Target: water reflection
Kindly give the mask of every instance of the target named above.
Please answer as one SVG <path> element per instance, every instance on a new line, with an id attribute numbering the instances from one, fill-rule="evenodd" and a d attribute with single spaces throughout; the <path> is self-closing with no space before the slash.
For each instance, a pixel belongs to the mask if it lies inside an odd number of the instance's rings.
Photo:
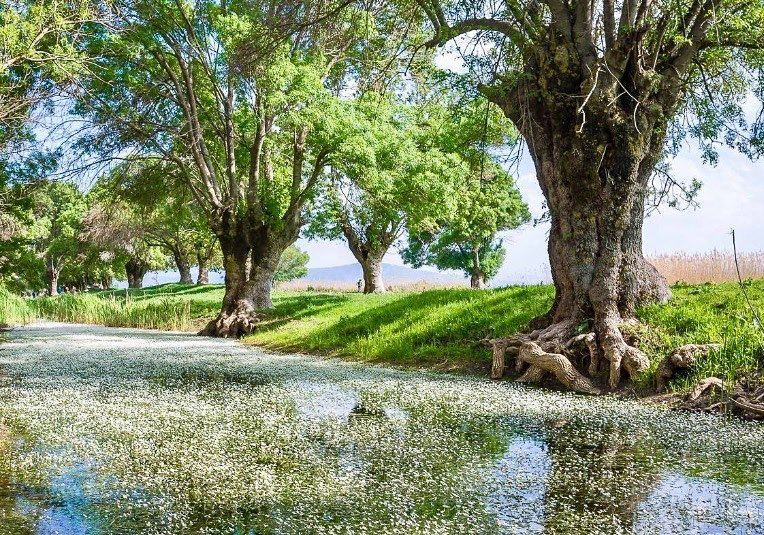
<path id="1" fill-rule="evenodd" d="M 660 482 L 639 506 L 636 512 L 634 527 L 635 533 L 718 533 L 748 535 L 764 533 L 764 498 L 723 483 L 687 477 L 677 473 L 667 472 L 661 478 Z"/>
<path id="2" fill-rule="evenodd" d="M 506 533 L 544 533 L 544 498 L 546 491 L 547 477 L 551 464 L 545 443 L 538 439 L 523 437 L 516 437 L 511 440 L 505 453 L 495 465 L 489 477 L 496 489 L 487 496 L 486 509 L 496 517 L 497 526 Z"/>
<path id="3" fill-rule="evenodd" d="M 0 348 L 0 366 L 14 376 L 0 385 L 0 535 L 143 533 L 159 534 L 352 533 L 431 534 L 550 533 L 555 534 L 764 533 L 764 501 L 754 490 L 764 485 L 764 431 L 759 427 L 691 416 L 661 413 L 639 406 L 524 389 L 511 385 L 377 369 L 309 359 L 260 354 L 225 341 L 160 336 L 154 353 L 150 333 L 79 329 L 73 338 L 59 339 L 54 328 L 35 328 L 14 333 L 14 339 Z"/>

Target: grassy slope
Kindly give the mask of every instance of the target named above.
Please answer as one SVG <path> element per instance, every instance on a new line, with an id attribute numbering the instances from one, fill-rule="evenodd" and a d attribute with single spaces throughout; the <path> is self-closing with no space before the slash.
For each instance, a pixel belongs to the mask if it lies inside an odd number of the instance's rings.
<path id="1" fill-rule="evenodd" d="M 295 350 L 398 365 L 472 371 L 486 371 L 490 358 L 489 351 L 478 343 L 485 336 L 508 335 L 524 327 L 528 320 L 546 309 L 552 301 L 552 289 L 546 285 L 478 291 L 456 289 L 366 296 L 353 293 L 276 292 L 274 296 L 275 309 L 267 313 L 261 329 L 245 341 L 276 349 Z M 654 363 L 674 347 L 686 343 L 720 342 L 725 346 L 698 370 L 697 376 L 717 375 L 731 377 L 763 368 L 762 333 L 753 323 L 751 312 L 736 284 L 674 286 L 674 298 L 669 305 L 648 307 L 639 313 L 645 324 L 638 334 Z M 140 290 L 103 292 L 97 295 L 71 296 L 37 300 L 36 305 L 41 315 L 59 320 L 89 322 L 117 326 L 132 326 L 194 330 L 217 312 L 222 294 L 220 286 L 194 287 L 169 284 Z M 748 293 L 755 308 L 764 311 L 764 279 L 747 283 Z"/>

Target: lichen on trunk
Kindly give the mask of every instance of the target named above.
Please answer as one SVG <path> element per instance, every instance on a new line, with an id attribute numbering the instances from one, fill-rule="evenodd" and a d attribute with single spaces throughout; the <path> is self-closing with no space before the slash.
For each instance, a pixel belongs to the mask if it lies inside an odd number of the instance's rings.
<path id="1" fill-rule="evenodd" d="M 651 173 L 662 152 L 666 123 L 660 112 L 640 114 L 637 129 L 623 108 L 605 102 L 605 96 L 592 97 L 584 125 L 576 104 L 550 96 L 549 88 L 554 86 L 556 94 L 577 87 L 581 80 L 559 71 L 538 69 L 539 80 L 523 82 L 507 93 L 493 88 L 483 89 L 489 98 L 500 106 L 519 128 L 526 141 L 535 166 L 538 181 L 545 198 L 551 226 L 548 248 L 551 271 L 556 293 L 554 303 L 548 313 L 532 322 L 536 331 L 518 338 L 518 344 L 535 342 L 548 354 L 558 355 L 574 336 L 588 330 L 595 333 L 595 349 L 583 348 L 583 353 L 590 361 L 589 371 L 595 375 L 605 370 L 610 388 L 618 388 L 624 368 L 632 378 L 647 367 L 648 361 L 644 353 L 626 341 L 621 331 L 621 323 L 635 321 L 635 310 L 640 304 L 667 300 L 670 295 L 666 281 L 645 259 L 642 252 L 642 230 L 645 198 Z M 549 97 L 534 99 L 534 105 L 521 108 L 518 99 L 523 99 L 531 92 Z M 565 350 L 572 359 L 578 358 L 571 347 Z M 543 374 L 531 372 L 530 376 L 539 378 Z M 538 365 L 526 360 L 532 369 Z"/>

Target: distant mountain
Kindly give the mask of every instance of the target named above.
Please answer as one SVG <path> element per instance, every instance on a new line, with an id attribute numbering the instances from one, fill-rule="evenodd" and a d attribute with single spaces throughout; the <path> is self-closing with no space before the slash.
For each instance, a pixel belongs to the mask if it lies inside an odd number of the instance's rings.
<path id="1" fill-rule="evenodd" d="M 455 284 L 464 283 L 465 279 L 454 272 L 440 272 L 409 268 L 411 267 L 389 264 L 382 264 L 383 279 L 386 284 L 398 282 L 425 282 L 433 284 Z M 327 283 L 331 282 L 344 283 L 355 283 L 362 278 L 362 270 L 358 263 L 320 268 L 309 268 L 307 276 L 298 280 L 308 282 L 320 282 Z"/>
<path id="2" fill-rule="evenodd" d="M 383 263 L 383 279 L 386 284 L 424 282 L 432 284 L 467 284 L 466 279 L 457 272 L 453 271 L 441 272 L 409 268 L 411 267 Z M 328 283 L 355 284 L 362 276 L 362 270 L 358 263 L 320 268 L 309 268 L 308 273 L 305 277 L 298 280 L 310 283 Z M 149 286 L 171 282 L 178 282 L 179 274 L 175 271 L 148 272 L 144 279 L 144 285 Z M 210 272 L 210 282 L 216 284 L 222 283 L 224 274 L 220 272 Z M 126 282 L 116 280 L 113 287 L 122 288 L 126 287 Z M 192 268 L 192 275 L 195 281 L 196 275 L 196 268 Z"/>

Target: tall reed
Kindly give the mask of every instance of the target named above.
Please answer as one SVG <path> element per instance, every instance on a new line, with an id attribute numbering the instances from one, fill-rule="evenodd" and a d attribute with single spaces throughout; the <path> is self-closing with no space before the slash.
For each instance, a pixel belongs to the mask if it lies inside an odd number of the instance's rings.
<path id="1" fill-rule="evenodd" d="M 105 296 L 100 297 L 92 294 L 82 294 L 74 295 L 68 294 L 55 297 L 40 298 L 32 301 L 38 316 L 51 320 L 74 323 L 98 324 L 113 327 L 127 327 L 168 330 L 187 330 L 191 328 L 191 303 L 187 300 L 165 298 L 154 300 L 134 300 L 129 295 L 125 297 Z"/>
<path id="2" fill-rule="evenodd" d="M 34 319 L 34 312 L 24 299 L 12 293 L 2 286 L 0 286 L 0 326 L 8 326 L 28 323 Z"/>
<path id="3" fill-rule="evenodd" d="M 650 260 L 660 273 L 664 275 L 670 284 L 681 282 L 690 284 L 732 282 L 737 280 L 734 255 L 728 251 L 713 250 L 709 252 L 692 254 L 684 253 L 661 254 L 651 257 Z M 764 251 L 738 254 L 738 261 L 743 279 L 753 279 L 764 278 Z"/>

